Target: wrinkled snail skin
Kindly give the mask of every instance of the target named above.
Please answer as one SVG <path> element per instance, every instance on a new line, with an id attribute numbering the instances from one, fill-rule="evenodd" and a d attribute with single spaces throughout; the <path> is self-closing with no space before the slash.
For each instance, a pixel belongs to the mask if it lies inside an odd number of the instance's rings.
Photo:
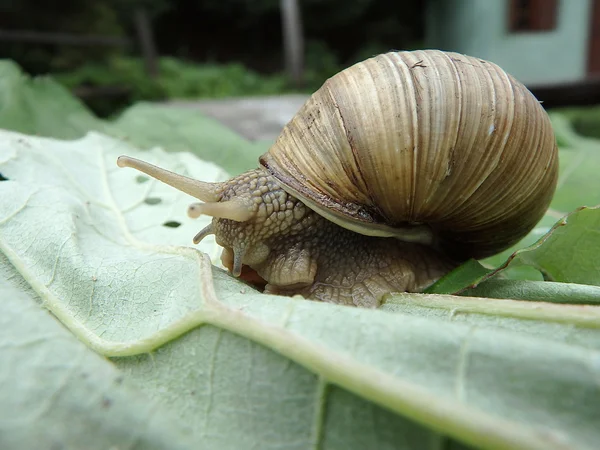
<path id="1" fill-rule="evenodd" d="M 410 52 L 393 52 L 365 60 L 333 76 L 314 94 L 286 126 L 275 143 L 260 159 L 261 166 L 222 183 L 203 183 L 128 157 L 119 158 L 118 165 L 136 168 L 203 201 L 190 206 L 189 216 L 212 215 L 214 221 L 194 238 L 195 244 L 211 233 L 224 249 L 222 260 L 235 277 L 240 275 L 243 264 L 252 268 L 267 282 L 265 292 L 289 295 L 296 294 L 322 301 L 369 307 L 377 306 L 384 294 L 395 291 L 420 291 L 467 258 L 481 258 L 504 250 L 523 238 L 543 216 L 553 195 L 558 175 L 557 147 L 549 118 L 534 96 L 524 86 L 490 62 L 453 53 L 429 50 Z"/>
<path id="2" fill-rule="evenodd" d="M 419 291 L 430 284 L 457 264 L 429 246 L 404 242 L 397 239 L 365 236 L 345 229 L 327 220 L 287 193 L 272 176 L 259 169 L 230 180 L 221 201 L 244 198 L 252 205 L 252 217 L 244 222 L 214 218 L 210 228 L 215 235 L 217 243 L 224 248 L 223 263 L 238 275 L 241 267 L 236 268 L 235 257 L 242 258 L 242 263 L 252 267 L 267 283 L 265 293 L 289 295 L 299 294 L 307 298 L 342 304 L 373 307 L 377 305 L 384 294 L 394 291 Z"/>

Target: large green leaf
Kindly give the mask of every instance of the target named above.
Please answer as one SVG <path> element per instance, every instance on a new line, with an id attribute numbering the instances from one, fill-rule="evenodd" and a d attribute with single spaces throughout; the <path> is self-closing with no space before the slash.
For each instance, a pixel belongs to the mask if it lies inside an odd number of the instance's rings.
<path id="1" fill-rule="evenodd" d="M 227 176 L 222 170 L 187 153 L 168 154 L 158 149 L 141 154 L 124 142 L 93 133 L 78 141 L 61 141 L 0 132 L 0 171 L 7 180 L 0 183 L 0 250 L 56 318 L 91 350 L 111 358 L 128 382 L 137 386 L 167 418 L 173 415 L 197 448 L 401 448 L 412 449 L 471 446 L 486 448 L 595 448 L 599 438 L 600 398 L 599 307 L 562 305 L 446 296 L 405 295 L 401 301 L 391 299 L 380 310 L 367 310 L 260 294 L 212 265 L 205 255 L 188 244 L 205 219 L 196 222 L 184 216 L 189 197 L 153 181 L 142 181 L 134 171 L 116 168 L 116 157 L 123 153 L 143 157 L 170 169 L 211 180 Z M 18 390 L 21 399 L 34 402 L 36 393 L 29 384 L 15 381 L 0 388 Z M 13 366 L 22 368 L 30 357 L 28 346 L 18 345 Z M 217 260 L 218 248 L 209 239 L 198 248 Z M 13 442 L 20 436 L 8 426 L 6 440 Z M 81 403 L 82 415 L 97 405 Z M 179 227 L 165 226 L 166 222 L 181 223 Z M 40 442 L 48 436 L 40 430 Z M 51 429 L 45 422 L 39 430 Z"/>
<path id="2" fill-rule="evenodd" d="M 28 283 L 17 273 L 4 256 L 0 254 L 0 354 L 0 370 L 2 381 L 0 388 L 0 449 L 70 448 L 83 449 L 132 448 L 163 449 L 190 449 L 194 442 L 189 425 L 177 420 L 177 415 L 148 397 L 127 377 L 112 364 L 91 351 L 71 333 L 59 324 L 49 312 L 39 306 L 42 300 L 30 289 Z"/>

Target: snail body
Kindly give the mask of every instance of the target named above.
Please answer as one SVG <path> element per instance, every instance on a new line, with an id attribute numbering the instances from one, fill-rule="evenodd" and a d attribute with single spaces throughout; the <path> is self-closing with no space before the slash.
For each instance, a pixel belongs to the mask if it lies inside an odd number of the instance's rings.
<path id="1" fill-rule="evenodd" d="M 134 167 L 204 201 L 190 206 L 189 215 L 211 214 L 213 222 L 193 239 L 196 243 L 211 233 L 224 248 L 223 261 L 236 277 L 248 265 L 266 281 L 266 293 L 298 294 L 318 300 L 375 307 L 385 293 L 393 291 L 420 291 L 467 258 L 482 258 L 504 250 L 523 238 L 543 216 L 553 195 L 557 180 L 558 160 L 556 142 L 549 118 L 535 97 L 525 87 L 493 63 L 454 53 L 425 50 L 382 54 L 349 67 L 326 81 L 285 127 L 274 145 L 260 159 L 260 167 L 221 183 L 202 183 L 128 157 L 119 157 L 119 165 Z"/>

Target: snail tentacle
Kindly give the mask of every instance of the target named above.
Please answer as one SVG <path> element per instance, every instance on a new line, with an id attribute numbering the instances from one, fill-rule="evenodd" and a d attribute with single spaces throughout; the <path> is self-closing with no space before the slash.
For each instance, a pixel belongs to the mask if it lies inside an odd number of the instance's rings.
<path id="1" fill-rule="evenodd" d="M 126 156 L 120 156 L 117 160 L 118 167 L 128 167 L 133 168 L 163 182 L 204 202 L 215 202 L 219 200 L 219 194 L 222 189 L 223 183 L 214 183 L 204 182 L 172 172 L 149 163 L 138 159 Z"/>
<path id="2" fill-rule="evenodd" d="M 246 202 L 243 198 L 238 197 L 222 202 L 196 203 L 191 204 L 188 208 L 188 216 L 192 218 L 197 218 L 203 214 L 222 219 L 227 219 L 239 222 L 244 222 L 250 219 L 254 214 L 253 205 Z"/>
<path id="3" fill-rule="evenodd" d="M 232 274 L 235 278 L 240 277 L 242 269 L 243 261 L 246 249 L 242 246 L 238 246 L 238 247 L 233 249 L 233 265 L 231 269 Z"/>
<path id="4" fill-rule="evenodd" d="M 200 243 L 203 239 L 209 235 L 211 235 L 215 234 L 213 223 L 211 223 L 195 235 L 193 239 L 193 243 L 196 244 Z"/>

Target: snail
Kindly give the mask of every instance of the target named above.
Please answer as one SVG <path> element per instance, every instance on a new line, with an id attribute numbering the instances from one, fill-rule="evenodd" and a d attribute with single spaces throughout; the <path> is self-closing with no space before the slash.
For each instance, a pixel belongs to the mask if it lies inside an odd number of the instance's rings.
<path id="1" fill-rule="evenodd" d="M 223 248 L 222 261 L 236 278 L 248 267 L 266 281 L 265 293 L 302 296 L 314 300 L 376 308 L 385 294 L 396 291 L 420 292 L 468 258 L 480 259 L 508 249 L 531 231 L 549 206 L 557 183 L 558 155 L 556 141 L 548 115 L 527 88 L 492 62 L 452 52 L 423 50 L 389 52 L 366 59 L 332 76 L 315 92 L 284 128 L 275 143 L 259 160 L 259 167 L 220 183 L 208 183 L 185 177 L 124 155 L 117 160 L 120 167 L 133 167 L 202 201 L 189 206 L 188 215 L 195 218 L 204 213 L 213 217 L 212 223 L 193 237 L 196 244 L 211 233 Z"/>

